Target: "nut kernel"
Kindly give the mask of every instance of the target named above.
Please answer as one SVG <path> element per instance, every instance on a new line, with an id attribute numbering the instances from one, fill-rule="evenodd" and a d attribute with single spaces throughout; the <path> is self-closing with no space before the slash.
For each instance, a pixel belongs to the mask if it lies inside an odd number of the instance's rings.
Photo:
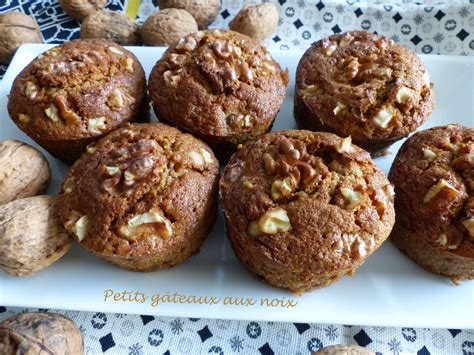
<path id="1" fill-rule="evenodd" d="M 118 167 L 108 166 L 105 167 L 107 175 L 112 176 L 116 175 L 120 170 Z"/>
<path id="2" fill-rule="evenodd" d="M 54 104 L 50 104 L 50 106 L 46 109 L 44 111 L 47 117 L 49 117 L 53 122 L 57 122 L 58 120 L 58 111 L 55 105 Z"/>
<path id="3" fill-rule="evenodd" d="M 323 47 L 322 49 L 322 53 L 326 55 L 326 56 L 330 56 L 334 53 L 338 46 L 337 43 L 334 43 L 330 42 L 330 43 Z"/>
<path id="4" fill-rule="evenodd" d="M 26 84 L 25 90 L 25 94 L 31 99 L 33 100 L 37 95 L 38 93 L 38 89 L 36 85 L 32 82 L 28 81 Z"/>
<path id="5" fill-rule="evenodd" d="M 467 230 L 471 238 L 474 238 L 474 218 L 471 218 L 462 222 L 463 225 Z"/>
<path id="6" fill-rule="evenodd" d="M 202 148 L 200 150 L 200 154 L 202 155 L 204 162 L 208 164 L 212 164 L 213 162 L 213 160 L 211 154 L 206 150 Z"/>
<path id="7" fill-rule="evenodd" d="M 428 191 L 425 196 L 423 202 L 425 204 L 429 202 L 439 193 L 443 190 L 446 190 L 452 193 L 455 193 L 460 192 L 457 189 L 444 179 L 441 179 L 437 184 L 432 186 Z"/>
<path id="8" fill-rule="evenodd" d="M 396 94 L 396 101 L 399 103 L 405 103 L 411 98 L 412 94 L 412 90 L 404 86 L 403 86 L 399 88 Z"/>
<path id="9" fill-rule="evenodd" d="M 277 180 L 274 181 L 271 187 L 271 195 L 273 200 L 276 200 L 282 197 L 287 197 L 291 195 L 295 190 L 297 186 L 297 184 L 295 180 L 292 176 L 290 176 L 283 179 Z"/>
<path id="10" fill-rule="evenodd" d="M 378 126 L 382 128 L 386 128 L 393 117 L 392 113 L 389 110 L 385 109 L 381 109 L 373 118 L 373 122 Z"/>
<path id="11" fill-rule="evenodd" d="M 195 151 L 192 151 L 188 153 L 188 155 L 191 159 L 193 163 L 197 168 L 201 168 L 202 169 L 204 165 L 204 160 L 203 156 L 199 153 Z"/>
<path id="12" fill-rule="evenodd" d="M 111 47 L 110 45 L 109 50 L 112 52 L 118 55 L 124 55 L 124 53 L 117 48 L 112 46 Z"/>
<path id="13" fill-rule="evenodd" d="M 72 192 L 74 188 L 74 178 L 72 177 L 70 177 L 66 179 L 63 184 L 63 190 L 65 194 L 68 194 Z"/>
<path id="14" fill-rule="evenodd" d="M 260 231 L 266 234 L 275 234 L 279 232 L 286 232 L 290 230 L 291 226 L 289 218 L 286 211 L 282 207 L 278 207 L 273 209 L 269 210 L 262 215 L 258 222 L 258 224 Z"/>
<path id="15" fill-rule="evenodd" d="M 437 240 L 438 243 L 442 246 L 446 246 L 446 245 L 448 242 L 448 238 L 446 234 L 445 233 L 441 233 L 443 234 L 440 234 Z"/>
<path id="16" fill-rule="evenodd" d="M 424 148 L 422 149 L 424 157 L 428 159 L 429 161 L 433 161 L 437 156 L 436 153 L 431 150 L 427 148 Z"/>
<path id="17" fill-rule="evenodd" d="M 133 73 L 134 71 L 134 66 L 133 68 L 134 60 L 131 58 L 127 57 L 125 60 L 125 68 L 129 73 Z"/>
<path id="18" fill-rule="evenodd" d="M 29 123 L 30 121 L 30 117 L 28 115 L 21 113 L 18 115 L 18 119 L 20 123 L 25 124 Z"/>
<path id="19" fill-rule="evenodd" d="M 335 146 L 335 150 L 339 153 L 344 154 L 342 153 L 347 153 L 351 151 L 352 151 L 351 136 L 349 136 L 340 140 L 340 142 Z"/>
<path id="20" fill-rule="evenodd" d="M 338 115 L 341 111 L 345 110 L 347 107 L 346 105 L 340 102 L 337 102 L 337 103 L 334 109 L 333 108 L 333 113 L 334 115 Z"/>
<path id="21" fill-rule="evenodd" d="M 88 145 L 86 149 L 87 154 L 93 154 L 97 149 L 95 145 Z"/>
<path id="22" fill-rule="evenodd" d="M 124 97 L 122 91 L 118 88 L 114 88 L 109 97 L 107 101 L 107 105 L 111 107 L 115 107 L 118 108 L 123 107 L 125 102 Z"/>
<path id="23" fill-rule="evenodd" d="M 87 129 L 90 133 L 94 134 L 98 134 L 103 133 L 100 131 L 106 128 L 105 123 L 105 117 L 96 117 L 98 118 L 94 118 L 88 119 L 87 124 Z"/>
<path id="24" fill-rule="evenodd" d="M 309 96 L 314 94 L 318 92 L 319 91 L 319 87 L 316 85 L 310 85 L 304 88 L 299 90 L 300 94 L 300 95 L 305 96 Z"/>
<path id="25" fill-rule="evenodd" d="M 344 197 L 347 201 L 348 203 L 346 207 L 346 208 L 351 209 L 355 208 L 356 207 L 362 202 L 363 194 L 357 191 L 355 191 L 349 188 L 341 188 L 341 192 Z"/>
<path id="26" fill-rule="evenodd" d="M 254 185 L 251 181 L 247 180 L 244 180 L 242 183 L 242 185 L 246 188 L 251 189 L 255 186 Z"/>
<path id="27" fill-rule="evenodd" d="M 148 212 L 141 214 L 136 215 L 129 219 L 126 225 L 120 227 L 119 232 L 123 237 L 134 239 L 134 235 L 136 231 L 137 227 L 144 225 L 159 225 L 159 236 L 165 238 L 171 237 L 172 233 L 172 227 L 170 221 L 164 217 L 157 211 L 152 209 Z"/>
<path id="28" fill-rule="evenodd" d="M 77 237 L 79 241 L 83 240 L 87 234 L 88 227 L 89 223 L 89 220 L 87 215 L 83 215 L 82 217 L 77 220 L 72 229 L 72 231 Z"/>

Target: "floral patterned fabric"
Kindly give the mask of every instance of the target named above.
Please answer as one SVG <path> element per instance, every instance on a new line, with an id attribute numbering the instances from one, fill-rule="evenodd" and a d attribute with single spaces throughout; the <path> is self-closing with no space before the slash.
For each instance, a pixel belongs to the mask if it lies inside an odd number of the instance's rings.
<path id="1" fill-rule="evenodd" d="M 157 317 L 153 316 L 95 313 L 72 311 L 57 311 L 73 319 L 84 334 L 86 354 L 166 354 L 307 354 L 328 345 L 344 343 L 364 346 L 380 354 L 453 354 L 474 355 L 474 330 L 442 329 L 393 328 L 345 325 L 262 322 L 257 320 L 241 321 Z M 474 55 L 474 0 L 383 0 L 377 1 L 359 0 L 273 0 L 280 13 L 279 27 L 265 43 L 268 48 L 287 50 L 298 49 L 303 50 L 316 40 L 330 34 L 353 29 L 364 29 L 386 35 L 420 53 L 429 54 Z M 21 11 L 33 16 L 39 24 L 46 43 L 60 43 L 79 37 L 79 24 L 64 13 L 56 0 L 40 1 L 0 0 L 0 13 L 13 10 Z M 222 12 L 211 27 L 225 27 L 246 1 L 222 0 Z M 140 23 L 157 9 L 155 0 L 142 0 L 137 19 Z M 0 321 L 25 309 L 0 306 Z M 107 6 L 111 9 L 125 11 L 129 1 L 111 0 Z M 0 66 L 0 79 L 6 69 L 5 65 Z"/>

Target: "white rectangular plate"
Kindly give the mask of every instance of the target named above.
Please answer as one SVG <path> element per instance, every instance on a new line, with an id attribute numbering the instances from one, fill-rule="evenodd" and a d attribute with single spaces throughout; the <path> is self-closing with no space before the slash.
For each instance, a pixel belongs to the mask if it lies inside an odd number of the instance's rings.
<path id="1" fill-rule="evenodd" d="M 130 272 L 108 264 L 75 245 L 67 255 L 50 267 L 30 277 L 17 278 L 0 271 L 0 305 L 50 308 L 204 318 L 248 319 L 273 321 L 310 322 L 364 325 L 458 328 L 474 328 L 474 282 L 465 282 L 459 287 L 453 286 L 448 278 L 435 275 L 425 271 L 410 261 L 388 241 L 351 277 L 346 277 L 327 288 L 316 290 L 298 297 L 286 291 L 271 287 L 250 275 L 235 258 L 226 238 L 222 214 L 219 213 L 217 221 L 199 255 L 191 258 L 183 264 L 170 270 L 148 273 Z M 437 107 L 433 115 L 422 128 L 457 122 L 472 127 L 474 118 L 474 58 L 462 57 L 422 56 L 436 88 Z M 8 92 L 15 77 L 36 55 L 51 47 L 50 45 L 25 45 L 19 49 L 1 84 L 0 97 L 0 140 L 14 138 L 36 145 L 11 122 L 6 109 Z M 301 52 L 276 52 L 272 54 L 291 74 L 287 97 L 277 118 L 274 129 L 295 128 L 292 111 L 294 74 Z M 140 60 L 148 74 L 163 52 L 163 48 L 130 47 Z M 145 302 L 115 301 L 110 297 L 104 302 L 105 290 L 141 292 L 149 297 Z M 47 154 L 54 175 L 50 193 L 56 193 L 67 167 Z M 401 141 L 390 148 L 392 155 L 376 159 L 376 163 L 387 172 Z M 229 304 L 230 297 L 247 299 L 246 305 Z M 160 302 L 152 307 L 152 296 L 160 293 Z M 208 303 L 213 296 L 214 304 L 199 304 L 199 296 L 203 302 L 206 295 Z"/>

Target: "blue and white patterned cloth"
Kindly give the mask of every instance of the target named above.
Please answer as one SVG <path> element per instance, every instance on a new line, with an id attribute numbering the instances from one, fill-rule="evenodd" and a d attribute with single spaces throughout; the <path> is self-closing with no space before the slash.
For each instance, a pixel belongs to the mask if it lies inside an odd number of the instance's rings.
<path id="1" fill-rule="evenodd" d="M 79 325 L 85 339 L 86 354 L 128 354 L 132 355 L 153 354 L 308 354 L 331 344 L 360 344 L 380 354 L 415 354 L 419 355 L 440 354 L 474 355 L 474 330 L 442 329 L 393 328 L 344 325 L 334 325 L 218 320 L 162 317 L 70 311 L 56 311 L 69 317 Z M 474 0 L 382 0 L 378 1 L 358 0 L 280 0 L 274 2 L 281 14 L 277 31 L 264 43 L 269 49 L 306 49 L 313 41 L 333 33 L 355 29 L 364 29 L 386 35 L 420 53 L 431 54 L 474 55 Z M 79 37 L 79 24 L 63 12 L 56 0 L 40 1 L 0 0 L 0 13 L 13 10 L 21 11 L 34 17 L 39 24 L 46 43 L 59 43 Z M 222 0 L 222 11 L 212 27 L 227 27 L 228 23 L 246 1 Z M 138 17 L 139 23 L 156 9 L 156 0 L 143 0 Z M 22 308 L 0 307 L 0 321 L 10 316 L 27 310 Z M 128 4 L 123 0 L 111 0 L 107 8 L 123 11 Z M 0 66 L 0 78 L 7 67 Z"/>

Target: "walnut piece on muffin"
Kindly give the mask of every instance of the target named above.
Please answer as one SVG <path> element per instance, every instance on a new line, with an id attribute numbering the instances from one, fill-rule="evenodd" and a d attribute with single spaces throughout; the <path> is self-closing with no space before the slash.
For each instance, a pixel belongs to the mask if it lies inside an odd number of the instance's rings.
<path id="1" fill-rule="evenodd" d="M 297 293 L 328 285 L 345 275 L 351 275 L 381 244 L 389 235 L 395 221 L 392 186 L 382 172 L 373 162 L 368 153 L 350 142 L 350 138 L 341 138 L 331 133 L 289 130 L 265 134 L 255 141 L 247 143 L 233 155 L 220 181 L 220 188 L 228 236 L 235 254 L 249 271 L 274 286 L 285 288 Z"/>
<path id="2" fill-rule="evenodd" d="M 249 37 L 232 31 L 216 30 L 208 30 L 187 35 L 176 44 L 170 47 L 156 64 L 151 73 L 148 88 L 155 112 L 159 120 L 176 126 L 206 141 L 220 157 L 225 157 L 228 152 L 232 152 L 239 144 L 255 138 L 271 129 L 274 120 L 284 99 L 288 80 L 287 71 L 282 71 L 279 65 L 271 56 L 267 50 Z"/>
<path id="3" fill-rule="evenodd" d="M 9 96 L 8 109 L 11 118 L 17 126 L 55 157 L 66 162 L 73 162 L 84 152 L 87 145 L 127 122 L 145 119 L 148 107 L 146 99 L 146 81 L 144 71 L 135 55 L 118 44 L 102 39 L 94 40 L 78 40 L 66 43 L 51 49 L 38 56 L 16 77 Z"/>
<path id="4" fill-rule="evenodd" d="M 73 165 L 62 186 L 59 196 L 59 216 L 66 229 L 86 249 L 112 263 L 132 271 L 152 271 L 177 265 L 198 252 L 214 222 L 216 212 L 219 169 L 219 163 L 208 146 L 198 139 L 166 125 L 156 124 L 132 124 L 116 130 L 95 144 L 89 153 L 85 154 Z"/>
<path id="5" fill-rule="evenodd" d="M 297 66 L 294 113 L 300 127 L 316 131 L 328 131 L 343 136 L 352 136 L 354 143 L 373 153 L 380 151 L 414 131 L 425 121 L 434 109 L 435 101 L 431 83 L 425 67 L 417 55 L 409 49 L 383 36 L 361 31 L 354 31 L 333 35 L 316 42 L 308 49 Z"/>
<path id="6" fill-rule="evenodd" d="M 449 125 L 429 129 L 415 133 L 401 147 L 391 168 L 389 177 L 395 187 L 396 196 L 395 203 L 397 215 L 397 221 L 391 240 L 414 261 L 428 270 L 440 274 L 450 276 L 453 281 L 468 279 L 474 279 L 474 129 L 456 125 Z"/>

